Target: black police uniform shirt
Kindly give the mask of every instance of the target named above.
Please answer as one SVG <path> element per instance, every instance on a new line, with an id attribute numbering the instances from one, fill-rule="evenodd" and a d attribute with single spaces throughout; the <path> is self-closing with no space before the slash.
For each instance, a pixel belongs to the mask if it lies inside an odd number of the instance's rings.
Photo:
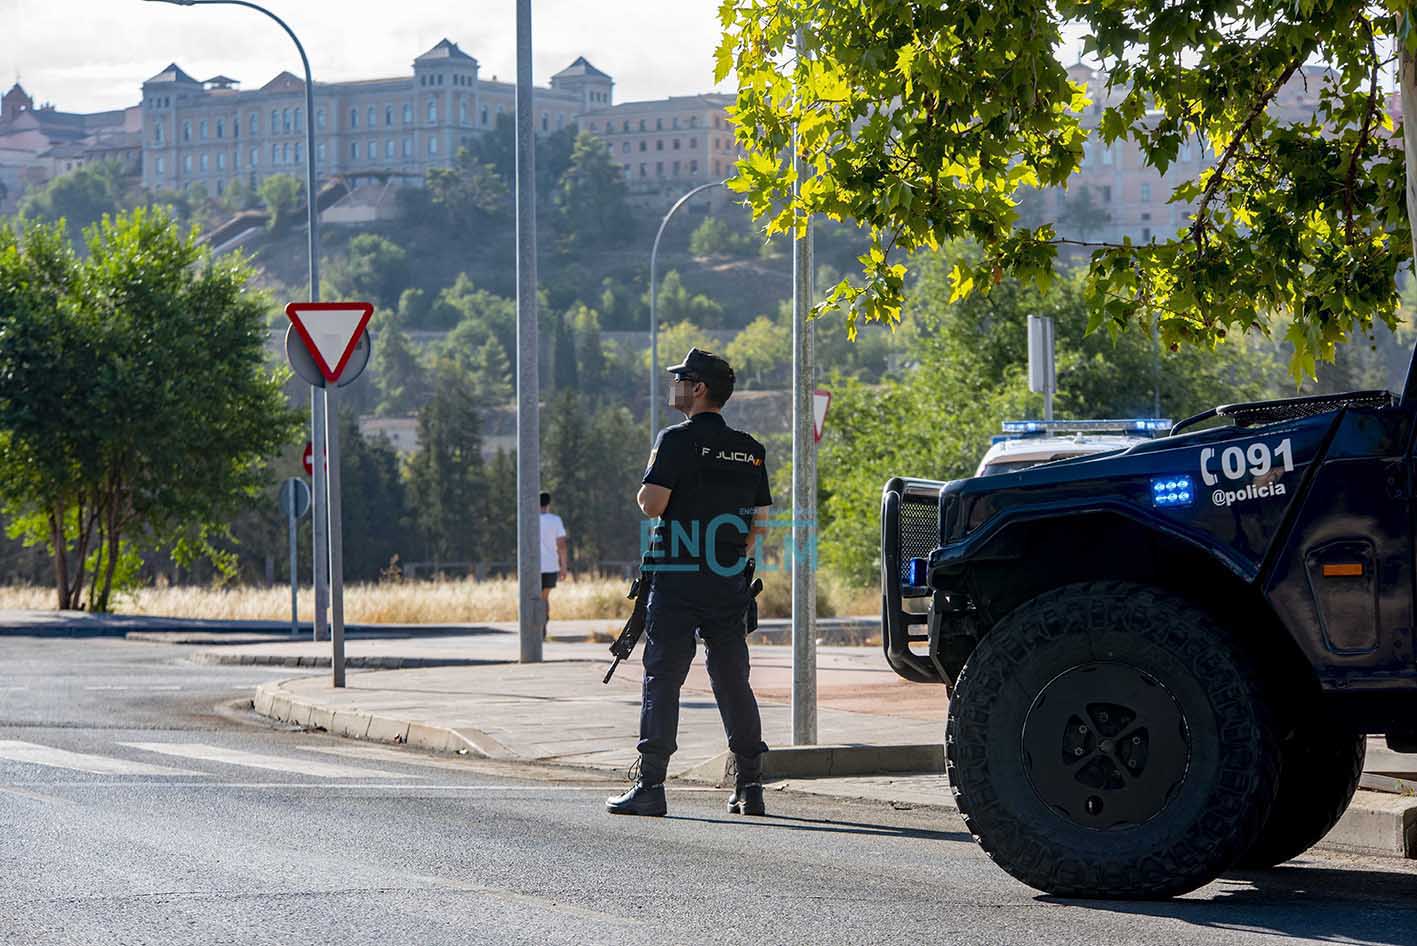
<path id="1" fill-rule="evenodd" d="M 687 421 L 661 430 L 642 482 L 671 490 L 670 500 L 657 528 L 651 553 L 655 592 L 711 606 L 718 604 L 729 607 L 744 604 L 747 593 L 742 570 L 747 549 L 747 537 L 756 508 L 772 505 L 764 447 L 750 435 L 729 427 L 718 412 L 701 412 Z"/>

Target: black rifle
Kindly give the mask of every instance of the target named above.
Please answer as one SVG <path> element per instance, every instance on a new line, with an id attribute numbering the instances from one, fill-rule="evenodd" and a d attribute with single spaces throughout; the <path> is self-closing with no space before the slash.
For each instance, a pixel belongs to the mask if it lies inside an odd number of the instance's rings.
<path id="1" fill-rule="evenodd" d="M 633 580 L 626 598 L 636 601 L 632 612 L 619 635 L 609 648 L 611 654 L 615 658 L 603 679 L 603 684 L 608 684 L 621 661 L 628 658 L 644 632 L 648 597 L 643 565 L 640 574 Z M 749 605 L 745 617 L 745 633 L 752 633 L 757 627 L 756 596 L 763 590 L 762 580 L 754 577 L 755 563 L 751 558 L 746 561 L 744 572 L 751 594 Z"/>

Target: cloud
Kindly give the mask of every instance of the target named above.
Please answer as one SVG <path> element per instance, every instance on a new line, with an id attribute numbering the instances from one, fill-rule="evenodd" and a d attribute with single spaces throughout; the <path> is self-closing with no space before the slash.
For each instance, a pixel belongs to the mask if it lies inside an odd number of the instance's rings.
<path id="1" fill-rule="evenodd" d="M 90 111 L 136 104 L 141 83 L 174 60 L 197 79 L 221 73 L 241 79 L 245 88 L 257 88 L 283 69 L 299 73 L 299 62 L 290 43 L 275 24 L 251 11 L 232 7 L 187 8 L 132 0 L 0 0 L 0 81 L 6 85 L 17 73 L 33 96 L 71 111 Z M 700 92 L 712 89 L 712 52 L 719 39 L 715 0 L 650 5 L 642 0 L 537 0 L 533 8 L 534 76 L 539 86 L 580 54 L 615 78 L 617 102 Z M 419 0 L 394 6 L 383 0 L 266 0 L 269 7 L 287 20 L 306 46 L 317 80 L 328 81 L 411 74 L 411 60 L 445 36 L 480 60 L 482 76 L 511 82 L 515 74 L 515 6 L 513 0 L 472 5 L 463 0 Z"/>

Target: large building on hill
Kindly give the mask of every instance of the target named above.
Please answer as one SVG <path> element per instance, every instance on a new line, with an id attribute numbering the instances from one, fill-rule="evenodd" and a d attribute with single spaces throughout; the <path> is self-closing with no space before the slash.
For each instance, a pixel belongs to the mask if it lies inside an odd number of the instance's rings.
<path id="1" fill-rule="evenodd" d="M 624 103 L 590 111 L 580 118 L 582 129 L 605 139 L 615 161 L 620 165 L 631 194 L 644 198 L 675 198 L 695 185 L 722 180 L 731 174 L 742 153 L 735 141 L 726 110 L 736 98 L 728 94 L 704 94 Z"/>
<path id="2" fill-rule="evenodd" d="M 446 38 L 413 61 L 411 75 L 315 85 L 314 100 L 317 175 L 325 179 L 339 174 L 354 184 L 393 178 L 420 180 L 429 168 L 449 166 L 458 149 L 477 135 L 495 128 L 498 116 L 515 112 L 515 84 L 482 78 L 477 60 Z M 198 183 L 217 196 L 237 178 L 253 186 L 276 172 L 304 176 L 307 121 L 303 80 L 285 71 L 256 90 L 241 90 L 237 81 L 223 76 L 197 81 L 174 63 L 142 84 L 142 182 L 151 189 L 185 189 Z M 581 58 L 551 79 L 549 88 L 535 89 L 534 104 L 539 130 L 550 133 L 575 122 L 580 115 L 612 104 L 613 80 Z"/>

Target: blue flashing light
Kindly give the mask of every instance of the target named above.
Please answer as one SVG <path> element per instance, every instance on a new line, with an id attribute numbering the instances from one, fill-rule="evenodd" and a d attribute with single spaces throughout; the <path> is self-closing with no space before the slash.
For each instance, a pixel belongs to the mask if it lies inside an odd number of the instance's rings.
<path id="1" fill-rule="evenodd" d="M 904 584 L 911 587 L 926 587 L 928 583 L 928 558 L 912 558 L 906 563 Z"/>
<path id="2" fill-rule="evenodd" d="M 1168 433 L 1174 423 L 1169 418 L 1121 418 L 1117 419 L 1053 420 L 1014 420 L 1004 421 L 1001 426 L 1004 433 L 1013 435 L 1046 434 L 1125 432 L 1137 434 Z"/>
<path id="3" fill-rule="evenodd" d="M 1153 503 L 1155 507 L 1162 508 L 1184 507 L 1192 505 L 1194 501 L 1194 486 L 1188 474 L 1153 478 L 1152 483 Z"/>

